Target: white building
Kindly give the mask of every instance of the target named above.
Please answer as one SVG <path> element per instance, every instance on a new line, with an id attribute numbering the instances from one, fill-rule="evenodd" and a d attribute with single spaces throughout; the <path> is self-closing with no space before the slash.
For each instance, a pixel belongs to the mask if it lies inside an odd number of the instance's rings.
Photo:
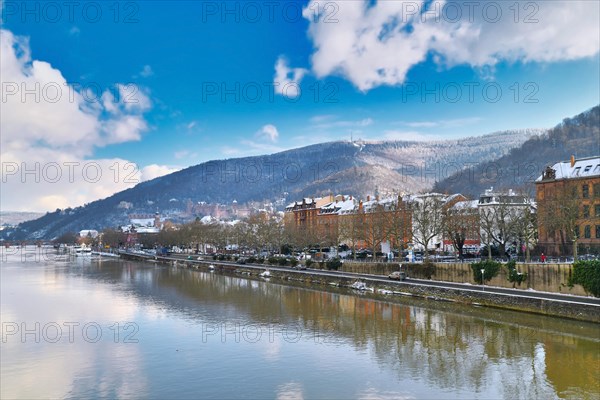
<path id="1" fill-rule="evenodd" d="M 97 238 L 99 234 L 97 230 L 82 230 L 79 232 L 79 236 L 82 237 L 90 237 L 93 239 Z"/>
<path id="2" fill-rule="evenodd" d="M 519 244 L 519 237 L 517 221 L 525 216 L 525 213 L 535 214 L 536 210 L 536 205 L 534 201 L 526 195 L 515 193 L 512 189 L 505 192 L 495 191 L 492 187 L 479 196 L 478 206 L 480 217 L 480 235 L 482 239 L 482 245 L 498 243 L 499 240 L 506 243 L 507 247 L 511 247 L 513 243 Z"/>

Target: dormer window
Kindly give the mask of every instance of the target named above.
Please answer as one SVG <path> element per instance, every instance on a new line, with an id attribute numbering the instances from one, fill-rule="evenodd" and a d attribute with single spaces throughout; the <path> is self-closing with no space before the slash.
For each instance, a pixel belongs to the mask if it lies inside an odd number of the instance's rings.
<path id="1" fill-rule="evenodd" d="M 572 176 L 579 176 L 581 168 L 582 167 L 578 167 L 576 168 L 575 168 L 572 174 Z"/>
<path id="2" fill-rule="evenodd" d="M 584 172 L 585 173 L 589 172 L 591 170 L 592 166 L 593 165 L 589 165 L 585 167 Z"/>

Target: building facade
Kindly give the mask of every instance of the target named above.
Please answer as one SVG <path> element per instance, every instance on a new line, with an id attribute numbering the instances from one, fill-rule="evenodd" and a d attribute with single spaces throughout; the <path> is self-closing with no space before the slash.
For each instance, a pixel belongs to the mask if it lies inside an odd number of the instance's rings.
<path id="1" fill-rule="evenodd" d="M 550 255 L 573 255 L 577 253 L 600 253 L 600 156 L 576 159 L 573 155 L 569 161 L 559 162 L 547 167 L 535 182 L 536 186 L 536 198 L 538 206 L 538 224 L 539 244 L 543 251 Z"/>

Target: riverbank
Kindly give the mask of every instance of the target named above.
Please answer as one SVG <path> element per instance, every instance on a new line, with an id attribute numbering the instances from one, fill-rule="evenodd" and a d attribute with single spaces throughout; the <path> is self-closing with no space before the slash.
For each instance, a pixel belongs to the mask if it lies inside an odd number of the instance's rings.
<path id="1" fill-rule="evenodd" d="M 121 253 L 121 257 L 125 259 L 156 262 L 174 265 L 185 268 L 192 268 L 204 271 L 214 271 L 225 274 L 238 275 L 256 278 L 266 278 L 280 283 L 299 282 L 323 289 L 334 287 L 357 287 L 356 292 L 368 292 L 383 296 L 390 301 L 399 302 L 406 296 L 413 296 L 438 301 L 447 301 L 473 305 L 512 310 L 591 322 L 600 323 L 600 300 L 581 296 L 564 295 L 541 292 L 523 291 L 486 286 L 481 286 L 410 279 L 402 282 L 390 281 L 384 276 L 368 275 L 344 272 L 333 272 L 317 270 L 308 270 L 300 271 L 287 268 L 253 265 L 243 265 L 219 261 L 207 261 L 145 255 L 133 253 Z M 263 274 L 265 270 L 269 271 L 268 275 Z"/>
<path id="2" fill-rule="evenodd" d="M 496 276 L 486 283 L 490 286 L 523 290 L 532 290 L 544 292 L 567 294 L 581 296 L 588 296 L 584 288 L 580 285 L 569 286 L 568 282 L 573 273 L 573 263 L 531 263 L 527 264 L 519 263 L 515 266 L 519 272 L 524 273 L 527 277 L 523 283 L 517 284 L 509 281 L 507 268 L 501 268 Z M 402 263 L 403 268 L 409 277 L 420 279 L 431 279 L 446 282 L 479 284 L 481 280 L 474 278 L 470 263 L 448 262 L 434 263 L 432 268 L 424 268 L 422 264 L 416 264 Z M 398 269 L 398 263 L 375 263 L 345 262 L 342 266 L 341 271 L 352 273 L 380 275 L 386 276 Z"/>

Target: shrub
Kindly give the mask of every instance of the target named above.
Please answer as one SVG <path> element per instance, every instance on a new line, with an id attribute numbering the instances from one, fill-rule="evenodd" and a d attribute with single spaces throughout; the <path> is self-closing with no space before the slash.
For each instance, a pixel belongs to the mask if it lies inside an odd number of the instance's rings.
<path id="1" fill-rule="evenodd" d="M 307 268 L 311 266 L 314 262 L 314 261 L 310 259 L 306 259 L 305 264 L 305 265 Z"/>
<path id="2" fill-rule="evenodd" d="M 340 259 L 338 258 L 334 258 L 327 261 L 326 264 L 328 270 L 338 270 L 342 265 L 342 263 Z"/>
<path id="3" fill-rule="evenodd" d="M 290 261 L 290 265 L 293 267 L 294 267 L 299 263 L 297 259 L 296 258 L 292 258 Z"/>
<path id="4" fill-rule="evenodd" d="M 515 283 L 519 285 L 527 279 L 527 273 L 519 273 L 516 268 L 516 261 L 514 260 L 510 260 L 506 265 L 506 267 L 508 271 L 508 281 Z"/>
<path id="5" fill-rule="evenodd" d="M 435 276 L 436 268 L 436 267 L 434 263 L 428 260 L 425 260 L 421 265 L 424 274 L 427 279 L 431 279 L 434 274 Z"/>
<path id="6" fill-rule="evenodd" d="M 288 263 L 288 259 L 283 257 L 282 257 L 278 259 L 278 262 L 280 266 L 284 266 Z"/>
<path id="7" fill-rule="evenodd" d="M 501 264 L 495 261 L 491 260 L 484 260 L 477 263 L 470 264 L 473 272 L 474 280 L 477 283 L 481 283 L 481 270 L 484 269 L 484 281 L 488 281 L 498 275 L 501 265 Z"/>
<path id="8" fill-rule="evenodd" d="M 277 257 L 269 257 L 268 259 L 268 263 L 272 265 L 273 265 L 277 264 L 279 260 L 278 259 Z"/>
<path id="9" fill-rule="evenodd" d="M 600 260 L 591 260 L 589 261 L 576 261 L 573 266 L 573 274 L 569 279 L 568 283 L 571 287 L 575 284 L 579 284 L 584 288 L 587 293 L 590 293 L 596 297 L 600 297 Z"/>
<path id="10" fill-rule="evenodd" d="M 247 262 L 250 263 L 255 263 L 257 261 L 256 257 L 252 256 L 250 256 L 249 258 L 248 256 Z"/>

